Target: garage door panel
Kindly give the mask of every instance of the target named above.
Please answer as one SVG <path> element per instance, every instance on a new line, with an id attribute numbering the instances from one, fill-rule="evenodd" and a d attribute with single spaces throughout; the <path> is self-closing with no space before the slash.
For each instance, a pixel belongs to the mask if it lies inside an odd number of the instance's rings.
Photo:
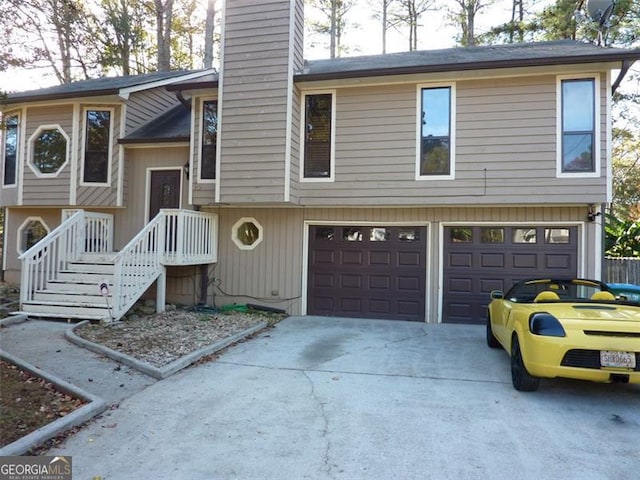
<path id="1" fill-rule="evenodd" d="M 547 254 L 545 257 L 545 264 L 548 269 L 560 269 L 565 270 L 570 268 L 571 264 L 572 256 L 569 254 L 557 254 L 559 255 L 551 254 Z"/>
<path id="2" fill-rule="evenodd" d="M 369 263 L 372 265 L 381 266 L 391 266 L 391 253 L 387 251 L 371 251 L 370 254 L 370 259 Z"/>
<path id="3" fill-rule="evenodd" d="M 506 263 L 504 253 L 484 253 L 486 254 L 481 254 L 480 259 L 480 263 L 481 267 L 486 268 L 504 268 Z"/>
<path id="4" fill-rule="evenodd" d="M 358 289 L 362 288 L 362 279 L 360 275 L 346 274 L 340 274 L 340 284 L 342 288 L 354 288 Z"/>
<path id="5" fill-rule="evenodd" d="M 512 262 L 513 268 L 523 268 L 536 269 L 538 264 L 537 259 L 537 254 L 513 254 L 512 258 Z"/>
<path id="6" fill-rule="evenodd" d="M 363 255 L 362 251 L 346 250 L 342 252 L 341 259 L 341 265 L 362 265 Z"/>
<path id="7" fill-rule="evenodd" d="M 468 278 L 450 278 L 446 284 L 448 287 L 448 291 L 452 292 L 461 293 L 468 293 L 473 291 L 472 279 Z"/>
<path id="8" fill-rule="evenodd" d="M 515 282 L 528 278 L 549 276 L 564 277 L 573 277 L 577 275 L 578 253 L 578 227 L 512 226 L 488 227 L 484 226 L 468 227 L 446 227 L 444 231 L 443 300 L 443 321 L 458 323 L 484 323 L 486 319 L 486 308 L 490 300 L 489 293 L 493 290 L 507 291 Z"/>
<path id="9" fill-rule="evenodd" d="M 312 227 L 309 232 L 309 250 L 307 308 L 308 314 L 424 321 L 426 297 L 426 244 L 427 240 L 426 227 L 382 227 L 350 226 Z M 316 251 L 320 251 L 325 262 L 318 264 Z M 326 252 L 331 252 L 335 260 L 331 263 L 332 256 Z M 326 301 L 326 297 L 333 298 L 332 302 Z"/>
<path id="10" fill-rule="evenodd" d="M 464 267 L 471 268 L 473 265 L 473 254 L 470 252 L 466 252 L 462 253 L 451 253 L 448 257 L 448 265 L 452 267 Z"/>
<path id="11" fill-rule="evenodd" d="M 315 288 L 334 288 L 335 284 L 334 283 L 335 277 L 333 273 L 314 273 L 311 284 Z"/>
<path id="12" fill-rule="evenodd" d="M 312 261 L 314 265 L 333 265 L 335 262 L 335 252 L 328 250 L 317 250 L 313 252 Z"/>

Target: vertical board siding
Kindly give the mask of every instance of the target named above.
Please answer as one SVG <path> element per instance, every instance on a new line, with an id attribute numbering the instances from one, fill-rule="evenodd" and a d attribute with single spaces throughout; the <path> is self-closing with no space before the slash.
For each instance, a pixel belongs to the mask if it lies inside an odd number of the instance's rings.
<path id="1" fill-rule="evenodd" d="M 169 92 L 163 87 L 151 89 L 132 93 L 126 102 L 127 108 L 125 135 L 127 135 L 146 123 L 180 103 L 173 93 Z"/>
<path id="2" fill-rule="evenodd" d="M 114 242 L 116 249 L 121 249 L 146 223 L 148 200 L 147 170 L 151 168 L 174 168 L 182 171 L 182 167 L 188 158 L 188 147 L 167 147 L 132 149 L 127 150 L 125 166 L 125 175 L 129 180 L 128 185 L 126 210 L 122 210 L 123 214 L 116 216 Z M 188 192 L 186 180 L 183 174 L 182 179 L 182 191 L 181 204 L 183 208 L 187 208 Z"/>
<path id="3" fill-rule="evenodd" d="M 295 25 L 297 14 L 291 19 L 291 1 L 295 2 L 297 11 L 302 8 L 302 0 L 279 0 L 261 2 L 261 12 L 255 13 L 255 2 L 244 0 L 227 3 L 226 8 L 222 87 L 223 93 L 221 112 L 221 169 L 219 177 L 221 198 L 223 203 L 282 202 L 284 197 L 285 160 L 286 156 L 285 143 L 287 124 L 287 103 L 288 97 L 291 30 Z"/>
<path id="4" fill-rule="evenodd" d="M 253 303 L 269 305 L 284 309 L 291 314 L 301 314 L 301 300 L 304 295 L 302 274 L 305 260 L 303 256 L 305 232 L 304 222 L 337 224 L 374 223 L 382 225 L 389 223 L 404 223 L 409 224 L 430 222 L 427 258 L 427 279 L 429 304 L 428 321 L 437 322 L 437 299 L 439 294 L 440 250 L 440 224 L 445 223 L 494 223 L 499 224 L 561 222 L 575 223 L 584 221 L 587 207 L 499 207 L 455 207 L 421 208 L 406 208 L 220 208 L 211 211 L 219 214 L 219 260 L 211 274 L 219 288 L 213 290 L 216 306 L 231 303 Z M 242 217 L 253 217 L 263 226 L 264 240 L 254 250 L 246 251 L 239 249 L 232 241 L 232 226 Z M 585 267 L 587 272 L 594 271 L 590 256 Z M 582 238 L 581 244 L 592 244 L 592 238 Z"/>
<path id="5" fill-rule="evenodd" d="M 456 81 L 456 147 L 454 180 L 415 180 L 416 148 L 416 112 L 420 107 L 417 98 L 418 84 L 388 85 L 338 89 L 336 96 L 336 170 L 334 183 L 300 183 L 300 203 L 305 205 L 406 204 L 460 204 L 603 202 L 606 197 L 606 89 L 601 90 L 602 105 L 600 118 L 602 163 L 601 176 L 594 178 L 556 178 L 556 75 Z"/>
<path id="6" fill-rule="evenodd" d="M 110 187 L 98 186 L 82 186 L 81 167 L 84 160 L 82 153 L 84 150 L 82 143 L 83 133 L 83 119 L 80 123 L 79 142 L 78 167 L 78 172 L 77 205 L 86 206 L 116 206 L 117 202 L 117 194 L 119 170 L 119 150 L 118 139 L 120 135 L 121 119 L 121 107 L 119 106 L 114 108 L 110 104 L 109 108 L 113 108 L 111 128 L 112 128 L 111 159 L 110 160 L 111 166 L 110 171 L 111 175 L 108 181 Z M 92 104 L 91 107 L 99 108 L 101 106 Z"/>
<path id="7" fill-rule="evenodd" d="M 73 150 L 73 138 L 76 133 L 73 129 L 73 105 L 60 105 L 60 106 L 38 107 L 27 108 L 27 114 L 24 123 L 24 132 L 26 143 L 26 151 L 23 160 L 23 205 L 69 205 L 71 169 Z M 41 125 L 59 125 L 67 135 L 68 162 L 55 177 L 38 177 L 28 165 L 31 161 L 31 151 L 29 139 Z"/>

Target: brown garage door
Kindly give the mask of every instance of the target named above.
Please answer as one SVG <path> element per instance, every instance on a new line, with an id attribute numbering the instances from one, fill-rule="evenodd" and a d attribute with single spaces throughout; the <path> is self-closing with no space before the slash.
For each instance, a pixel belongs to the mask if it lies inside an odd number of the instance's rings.
<path id="1" fill-rule="evenodd" d="M 307 313 L 317 315 L 424 321 L 425 310 L 426 256 L 427 229 L 423 226 L 310 226 L 309 235 Z"/>
<path id="2" fill-rule="evenodd" d="M 486 226 L 468 227 L 446 227 L 444 231 L 443 312 L 443 321 L 451 323 L 484 323 L 491 290 L 508 290 L 515 282 L 525 278 L 542 277 L 574 277 L 577 273 L 577 227 L 562 227 L 552 226 L 524 227 Z"/>

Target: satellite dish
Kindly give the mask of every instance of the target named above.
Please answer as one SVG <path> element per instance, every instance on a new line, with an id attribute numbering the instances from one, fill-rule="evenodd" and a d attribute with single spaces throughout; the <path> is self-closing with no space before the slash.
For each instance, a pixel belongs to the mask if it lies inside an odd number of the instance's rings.
<path id="1" fill-rule="evenodd" d="M 616 2 L 615 0 L 587 0 L 587 10 L 590 16 L 594 21 L 598 23 L 600 27 L 606 26 L 607 23 L 614 10 Z"/>

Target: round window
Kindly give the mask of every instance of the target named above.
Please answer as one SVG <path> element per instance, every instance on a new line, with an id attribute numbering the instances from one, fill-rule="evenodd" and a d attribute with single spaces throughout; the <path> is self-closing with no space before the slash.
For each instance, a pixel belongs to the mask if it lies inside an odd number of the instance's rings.
<path id="1" fill-rule="evenodd" d="M 57 127 L 43 128 L 38 130 L 31 140 L 31 150 L 32 148 L 31 161 L 32 165 L 38 173 L 47 175 L 57 173 L 67 161 L 67 148 L 68 140 L 65 134 Z"/>

